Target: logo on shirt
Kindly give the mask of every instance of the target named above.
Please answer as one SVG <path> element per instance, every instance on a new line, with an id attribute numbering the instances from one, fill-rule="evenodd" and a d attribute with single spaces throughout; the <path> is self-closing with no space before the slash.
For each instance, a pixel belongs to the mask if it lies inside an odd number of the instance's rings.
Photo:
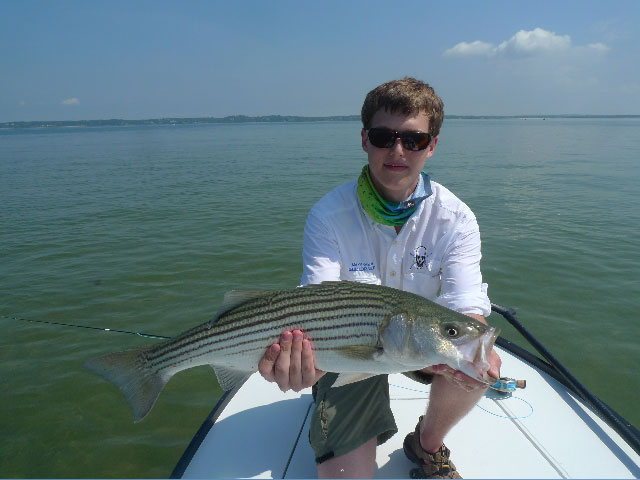
<path id="1" fill-rule="evenodd" d="M 376 267 L 374 262 L 352 262 L 350 268 L 349 266 L 349 271 L 351 272 L 364 271 L 374 271 Z"/>
<path id="2" fill-rule="evenodd" d="M 427 267 L 427 259 L 431 255 L 427 254 L 427 249 L 423 246 L 419 246 L 410 254 L 413 258 L 413 263 L 409 269 L 414 269 L 421 270 Z"/>

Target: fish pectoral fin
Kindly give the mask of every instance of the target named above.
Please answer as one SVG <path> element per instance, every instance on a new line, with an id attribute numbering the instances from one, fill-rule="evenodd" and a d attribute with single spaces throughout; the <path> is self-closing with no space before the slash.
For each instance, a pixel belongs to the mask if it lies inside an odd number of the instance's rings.
<path id="1" fill-rule="evenodd" d="M 362 360 L 372 360 L 381 353 L 381 349 L 375 346 L 361 345 L 349 345 L 335 348 L 335 351 L 340 354 L 353 359 Z"/>
<path id="2" fill-rule="evenodd" d="M 331 388 L 339 387 L 364 380 L 365 380 L 376 375 L 377 374 L 363 373 L 341 373 L 337 378 Z"/>
<path id="3" fill-rule="evenodd" d="M 223 390 L 228 391 L 233 389 L 236 387 L 241 385 L 248 379 L 252 372 L 241 371 L 219 366 L 211 365 L 216 375 L 218 382 Z"/>

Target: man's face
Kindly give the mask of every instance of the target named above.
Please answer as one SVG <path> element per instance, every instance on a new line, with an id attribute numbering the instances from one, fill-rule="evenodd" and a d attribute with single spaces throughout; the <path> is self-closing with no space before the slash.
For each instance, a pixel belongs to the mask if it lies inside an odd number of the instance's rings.
<path id="1" fill-rule="evenodd" d="M 366 131 L 363 129 L 361 133 L 363 150 L 367 152 L 370 176 L 377 191 L 388 201 L 401 202 L 411 195 L 417 185 L 419 177 L 427 159 L 433 155 L 437 141 L 436 136 L 425 150 L 413 151 L 404 149 L 400 139 L 396 139 L 395 144 L 390 148 L 379 148 L 372 145 L 368 138 Z M 429 132 L 429 118 L 422 112 L 413 116 L 409 116 L 402 114 L 392 114 L 384 110 L 380 110 L 374 114 L 371 123 L 371 127 L 384 127 L 401 133 L 411 131 Z"/>

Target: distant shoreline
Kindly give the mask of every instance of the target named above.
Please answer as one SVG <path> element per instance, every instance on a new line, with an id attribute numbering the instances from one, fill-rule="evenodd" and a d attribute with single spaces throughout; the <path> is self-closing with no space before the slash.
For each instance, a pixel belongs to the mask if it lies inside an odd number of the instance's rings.
<path id="1" fill-rule="evenodd" d="M 156 119 L 128 120 L 122 119 L 62 121 L 21 121 L 0 123 L 0 129 L 45 128 L 74 127 L 123 126 L 158 125 L 182 125 L 205 124 L 262 123 L 294 123 L 332 121 L 360 121 L 360 115 L 310 117 L 304 116 L 272 115 L 260 116 L 235 115 L 223 117 L 160 118 Z M 469 119 L 476 120 L 499 119 L 554 119 L 558 118 L 579 119 L 601 118 L 610 119 L 631 119 L 640 118 L 640 115 L 596 115 L 566 114 L 564 115 L 446 115 L 445 119 Z"/>

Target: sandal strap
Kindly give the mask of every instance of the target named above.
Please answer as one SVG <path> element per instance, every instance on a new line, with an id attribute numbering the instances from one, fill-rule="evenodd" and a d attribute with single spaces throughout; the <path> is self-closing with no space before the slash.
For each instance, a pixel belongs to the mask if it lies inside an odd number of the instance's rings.
<path id="1" fill-rule="evenodd" d="M 407 435 L 403 445 L 405 453 L 409 459 L 421 467 L 410 471 L 411 478 L 462 478 L 457 471 L 455 465 L 450 460 L 450 450 L 443 444 L 438 451 L 433 453 L 425 451 L 420 444 L 420 432 L 419 428 L 423 417 L 421 416 L 414 432 Z"/>

